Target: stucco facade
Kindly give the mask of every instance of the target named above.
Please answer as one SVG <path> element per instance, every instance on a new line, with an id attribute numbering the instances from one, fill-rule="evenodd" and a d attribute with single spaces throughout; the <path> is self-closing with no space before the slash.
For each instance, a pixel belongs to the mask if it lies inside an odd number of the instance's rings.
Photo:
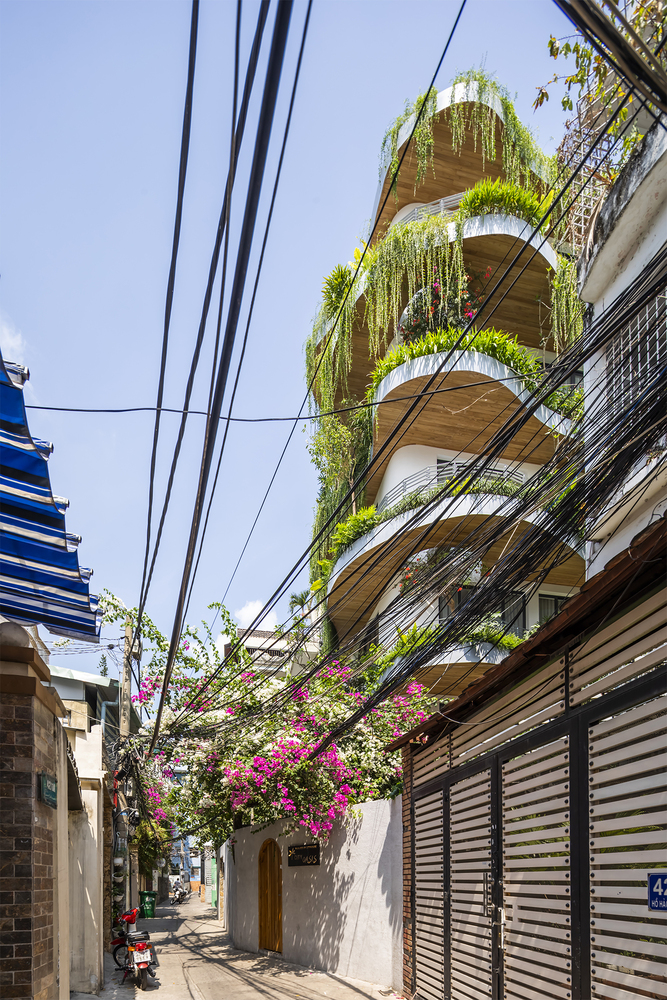
<path id="1" fill-rule="evenodd" d="M 233 848 L 229 841 L 224 848 L 224 899 L 225 921 L 236 947 L 253 952 L 259 951 L 258 862 L 261 845 L 269 838 L 276 839 L 282 855 L 282 956 L 288 961 L 331 973 L 400 989 L 402 978 L 402 836 L 401 797 L 394 800 L 366 802 L 359 807 L 359 815 L 344 826 L 336 824 L 328 843 L 322 846 L 319 867 L 287 867 L 287 846 L 311 841 L 302 833 L 282 837 L 280 822 L 264 829 L 246 828 L 235 832 Z"/>

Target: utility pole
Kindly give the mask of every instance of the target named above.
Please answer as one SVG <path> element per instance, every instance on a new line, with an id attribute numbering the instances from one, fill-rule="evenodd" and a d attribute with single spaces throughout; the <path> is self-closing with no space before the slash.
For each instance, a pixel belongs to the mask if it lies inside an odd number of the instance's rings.
<path id="1" fill-rule="evenodd" d="M 131 687 L 132 666 L 131 664 L 132 656 L 132 640 L 133 630 L 131 620 L 128 618 L 126 622 L 125 631 L 123 666 L 123 676 L 120 697 L 120 737 L 129 737 L 130 729 Z"/>

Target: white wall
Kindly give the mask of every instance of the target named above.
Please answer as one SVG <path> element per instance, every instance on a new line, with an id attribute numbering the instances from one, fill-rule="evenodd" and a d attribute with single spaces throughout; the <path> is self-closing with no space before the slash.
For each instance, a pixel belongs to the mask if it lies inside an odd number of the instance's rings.
<path id="1" fill-rule="evenodd" d="M 425 445 L 408 445 L 396 450 L 390 458 L 377 495 L 376 504 L 378 504 L 387 493 L 398 485 L 405 479 L 427 468 L 436 466 L 438 458 L 457 461 L 467 461 L 476 457 L 471 453 L 437 448 Z M 495 467 L 510 468 L 516 471 L 521 471 L 526 479 L 535 474 L 541 466 L 527 463 L 520 464 L 504 460 L 499 460 L 494 463 Z"/>
<path id="2" fill-rule="evenodd" d="M 69 875 L 71 963 L 70 968 L 70 988 L 75 991 L 98 994 L 104 983 L 103 960 L 103 816 L 102 727 L 94 724 L 89 734 L 77 730 L 73 748 L 82 789 L 84 810 L 69 812 Z"/>
<path id="3" fill-rule="evenodd" d="M 253 832 L 253 827 L 235 831 L 233 855 L 228 843 L 225 849 L 225 923 L 237 948 L 258 952 L 258 855 L 264 840 L 274 838 L 280 846 L 283 860 L 283 958 L 297 964 L 402 990 L 402 831 L 401 796 L 394 800 L 366 802 L 360 806 L 361 818 L 350 822 L 347 826 L 336 825 L 328 843 L 322 846 L 320 867 L 287 867 L 287 844 L 312 842 L 304 833 L 280 836 L 281 823 Z"/>

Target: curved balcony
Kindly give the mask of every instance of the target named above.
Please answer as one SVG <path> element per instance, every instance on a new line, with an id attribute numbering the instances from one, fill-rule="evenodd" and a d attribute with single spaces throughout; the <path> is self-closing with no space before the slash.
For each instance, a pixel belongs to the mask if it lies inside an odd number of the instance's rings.
<path id="1" fill-rule="evenodd" d="M 483 101 L 479 97 L 479 85 L 474 81 L 468 84 L 463 82 L 439 92 L 437 98 L 437 113 L 454 104 L 484 104 L 496 114 L 496 160 L 486 160 L 482 168 L 482 153 L 478 142 L 477 149 L 470 135 L 462 147 L 460 155 L 453 150 L 449 125 L 442 121 L 435 122 L 433 132 L 435 177 L 430 169 L 417 190 L 420 198 L 425 203 L 453 195 L 458 191 L 468 189 L 484 177 L 494 180 L 503 177 L 502 158 L 502 132 L 503 112 L 501 102 L 490 93 Z M 407 155 L 398 177 L 396 196 L 390 195 L 378 220 L 378 233 L 383 233 L 395 215 L 405 207 L 415 202 L 416 157 Z M 382 167 L 371 218 L 375 221 L 388 190 L 391 178 L 389 174 L 390 160 L 386 159 Z M 399 132 L 397 147 L 400 155 L 414 125 L 414 115 L 403 124 Z"/>
<path id="2" fill-rule="evenodd" d="M 474 351 L 462 351 L 453 354 L 431 388 L 450 388 L 449 392 L 434 395 L 415 413 L 400 440 L 400 447 L 426 443 L 435 448 L 481 454 L 493 435 L 530 396 L 521 379 L 510 369 L 495 359 Z M 382 380 L 375 394 L 375 402 L 384 404 L 378 407 L 373 445 L 375 453 L 382 446 L 412 402 L 401 398 L 423 391 L 447 355 L 439 353 L 415 358 L 397 367 Z M 502 457 L 507 460 L 544 464 L 554 453 L 557 435 L 568 433 L 572 425 L 569 419 L 541 405 L 512 439 Z M 367 502 L 373 503 L 392 454 L 390 450 L 379 463 L 367 485 Z"/>
<path id="3" fill-rule="evenodd" d="M 508 651 L 499 649 L 487 642 L 477 644 L 463 644 L 444 651 L 411 676 L 409 683 L 418 683 L 427 687 L 432 695 L 451 698 L 459 695 L 462 691 L 509 655 Z"/>
<path id="4" fill-rule="evenodd" d="M 470 274 L 484 273 L 491 266 L 490 288 L 496 274 L 501 275 L 522 246 L 528 244 L 535 252 L 529 262 L 530 252 L 521 259 L 521 266 L 526 268 L 512 288 L 507 280 L 495 296 L 491 306 L 498 304 L 492 314 L 489 307 L 480 315 L 479 327 L 491 326 L 517 336 L 520 343 L 532 348 L 539 348 L 542 344 L 544 317 L 540 311 L 541 303 L 550 301 L 549 273 L 557 268 L 556 254 L 548 243 L 544 243 L 538 234 L 534 235 L 532 225 L 517 217 L 506 215 L 484 215 L 465 220 L 463 227 L 463 252 L 464 264 Z M 357 295 L 357 317 L 351 337 L 352 362 L 348 377 L 348 395 L 361 399 L 365 393 L 370 372 L 377 358 L 369 358 L 369 332 L 364 318 L 365 306 L 364 282 L 362 278 Z M 447 227 L 447 237 L 450 243 L 456 239 L 456 222 L 451 222 Z M 389 329 L 386 341 L 391 341 L 395 331 Z M 499 303 L 500 297 L 506 290 L 507 296 Z"/>
<path id="5" fill-rule="evenodd" d="M 442 544 L 461 544 L 491 516 L 508 517 L 508 532 L 515 541 L 526 531 L 537 515 L 530 515 L 518 525 L 509 515 L 508 508 L 501 509 L 509 498 L 475 494 L 459 494 L 453 502 L 450 496 L 431 508 L 407 530 L 406 525 L 415 519 L 415 511 L 403 513 L 379 525 L 357 540 L 339 556 L 329 577 L 328 612 L 340 638 L 365 624 L 376 606 L 379 595 L 386 589 L 416 548 L 424 549 Z M 573 550 L 571 556 L 548 575 L 545 584 L 572 588 L 580 586 L 584 578 L 584 560 Z M 507 540 L 504 536 L 489 549 L 484 561 L 491 565 L 500 557 Z"/>

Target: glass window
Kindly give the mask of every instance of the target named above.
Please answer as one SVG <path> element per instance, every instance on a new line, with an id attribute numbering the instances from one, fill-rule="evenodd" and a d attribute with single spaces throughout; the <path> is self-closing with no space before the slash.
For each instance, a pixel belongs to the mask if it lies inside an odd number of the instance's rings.
<path id="1" fill-rule="evenodd" d="M 507 632 L 512 633 L 522 638 L 526 628 L 526 618 L 525 597 L 522 592 L 515 592 L 504 600 L 501 616 L 501 620 Z"/>
<path id="2" fill-rule="evenodd" d="M 540 623 L 546 622 L 559 613 L 560 609 L 568 598 L 551 595 L 539 594 L 539 619 Z"/>
<path id="3" fill-rule="evenodd" d="M 500 612 L 500 620 L 506 632 L 513 633 L 522 638 L 526 628 L 526 612 L 525 595 L 521 592 L 514 592 L 503 602 Z M 444 622 L 453 614 L 454 610 L 465 604 L 476 588 L 471 586 L 463 586 L 456 589 L 454 595 L 440 595 L 439 600 L 439 621 Z"/>

